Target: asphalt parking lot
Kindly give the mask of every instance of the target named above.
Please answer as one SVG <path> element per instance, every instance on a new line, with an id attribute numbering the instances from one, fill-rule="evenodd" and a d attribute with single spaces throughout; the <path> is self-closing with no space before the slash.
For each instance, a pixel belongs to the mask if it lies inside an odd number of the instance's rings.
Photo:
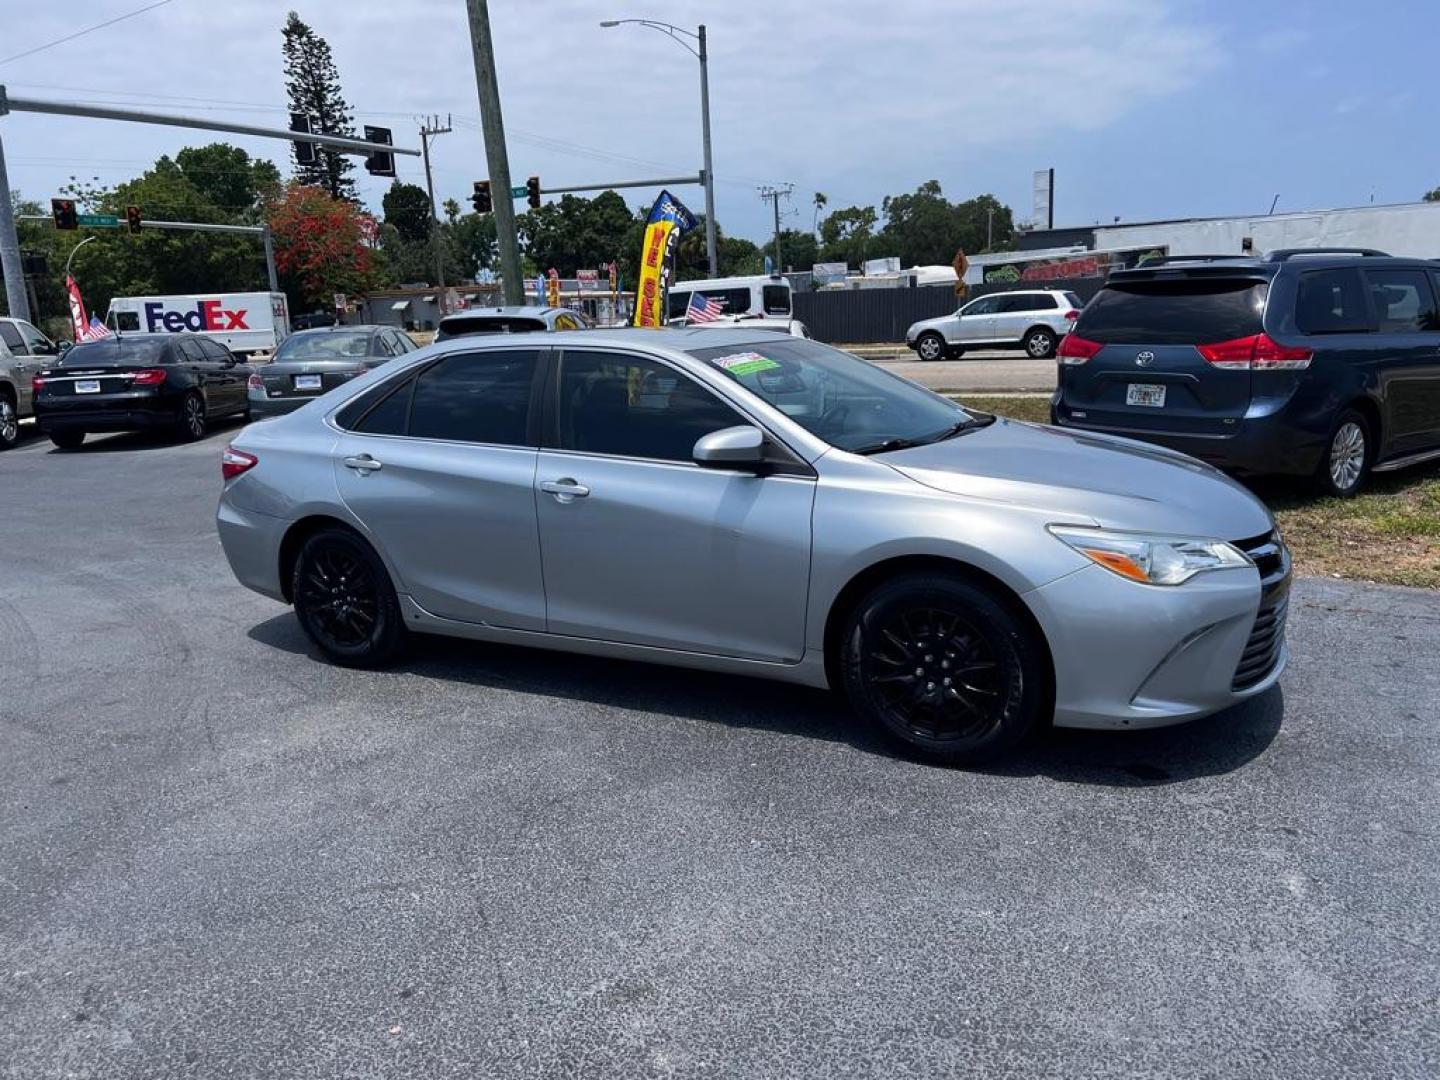
<path id="1" fill-rule="evenodd" d="M 333 669 L 313 657 L 286 607 L 242 590 L 230 577 L 212 527 L 224 430 L 193 446 L 116 435 L 61 454 L 33 435 L 0 460 L 0 1075 L 7 1077 L 614 1077 L 683 1076 L 1432 1077 L 1440 1073 L 1440 668 L 1440 604 L 1432 593 L 1314 580 L 1298 582 L 1291 626 L 1292 664 L 1280 688 L 1240 709 L 1190 726 L 1152 733 L 1050 733 L 1000 769 L 968 773 L 920 765 L 888 755 L 824 694 L 772 684 L 514 649 L 425 639 L 400 668 L 375 674 Z"/>

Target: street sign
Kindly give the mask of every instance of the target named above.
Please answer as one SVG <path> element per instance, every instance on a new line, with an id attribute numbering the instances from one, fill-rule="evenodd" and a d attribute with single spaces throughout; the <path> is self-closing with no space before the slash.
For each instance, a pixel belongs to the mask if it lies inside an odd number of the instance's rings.
<path id="1" fill-rule="evenodd" d="M 518 186 L 512 186 L 509 190 L 512 198 L 526 197 L 529 190 L 525 184 Z"/>
<path id="2" fill-rule="evenodd" d="M 98 228 L 119 228 L 119 219 L 116 215 L 102 214 L 79 214 L 77 220 L 79 225 L 83 227 Z"/>

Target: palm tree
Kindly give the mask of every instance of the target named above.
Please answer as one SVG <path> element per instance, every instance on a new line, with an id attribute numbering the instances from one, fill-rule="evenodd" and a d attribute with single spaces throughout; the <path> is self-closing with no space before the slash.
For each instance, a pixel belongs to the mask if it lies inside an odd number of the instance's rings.
<path id="1" fill-rule="evenodd" d="M 820 212 L 828 203 L 828 197 L 823 193 L 818 191 L 814 193 L 812 201 L 814 206 L 814 219 L 812 223 L 812 233 L 818 234 L 818 217 Z"/>

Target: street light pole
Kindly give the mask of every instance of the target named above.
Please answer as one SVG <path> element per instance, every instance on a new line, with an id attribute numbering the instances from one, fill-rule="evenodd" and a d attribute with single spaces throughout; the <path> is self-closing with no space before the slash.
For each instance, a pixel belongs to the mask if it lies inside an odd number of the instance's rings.
<path id="1" fill-rule="evenodd" d="M 712 159 L 708 81 L 708 56 L 706 27 L 702 24 L 693 32 L 671 24 L 655 20 L 636 18 L 635 19 L 605 20 L 600 23 L 602 28 L 610 28 L 626 24 L 636 24 L 660 31 L 670 37 L 697 57 L 700 67 L 703 173 L 705 196 L 706 240 L 710 277 L 718 277 L 717 232 L 714 203 L 714 183 Z M 684 38 L 694 38 L 698 47 L 690 45 Z"/>

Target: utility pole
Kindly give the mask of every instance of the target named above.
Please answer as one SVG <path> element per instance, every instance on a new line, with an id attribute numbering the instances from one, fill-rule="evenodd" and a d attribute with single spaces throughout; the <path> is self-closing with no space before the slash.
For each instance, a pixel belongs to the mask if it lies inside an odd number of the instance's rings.
<path id="1" fill-rule="evenodd" d="M 442 290 L 445 286 L 442 252 L 440 237 L 439 221 L 435 199 L 429 152 L 429 140 L 435 135 L 452 132 L 448 114 L 445 126 L 441 127 L 437 115 L 429 118 L 421 125 L 420 132 L 427 190 L 429 196 L 431 213 L 431 244 L 435 261 L 436 285 Z"/>
<path id="2" fill-rule="evenodd" d="M 993 227 L 994 207 L 987 207 L 987 237 L 986 252 L 993 250 Z"/>
<path id="3" fill-rule="evenodd" d="M 507 305 L 517 306 L 524 303 L 524 283 L 522 278 L 508 161 L 489 21 L 487 0 L 467 0 L 467 5 L 481 118 L 491 189 L 494 194 L 493 206 L 501 267 L 503 296 Z"/>
<path id="4" fill-rule="evenodd" d="M 0 142 L 0 269 L 3 273 L 6 290 L 7 309 L 10 316 L 28 321 L 32 318 L 25 283 L 3 150 L 3 142 Z M 0 89 L 0 116 L 5 112 L 3 90 Z"/>
<path id="5" fill-rule="evenodd" d="M 712 165 L 708 71 L 707 34 L 705 25 L 701 23 L 698 27 L 698 55 L 700 67 L 704 182 L 705 200 L 707 257 L 711 278 L 718 278 L 717 224 L 715 218 L 713 165 Z"/>
<path id="6" fill-rule="evenodd" d="M 780 234 L 780 216 L 779 203 L 781 198 L 788 199 L 793 189 L 793 184 L 787 184 L 782 187 L 765 186 L 759 189 L 761 199 L 772 201 L 774 220 L 774 274 L 780 274 L 783 269 Z"/>

